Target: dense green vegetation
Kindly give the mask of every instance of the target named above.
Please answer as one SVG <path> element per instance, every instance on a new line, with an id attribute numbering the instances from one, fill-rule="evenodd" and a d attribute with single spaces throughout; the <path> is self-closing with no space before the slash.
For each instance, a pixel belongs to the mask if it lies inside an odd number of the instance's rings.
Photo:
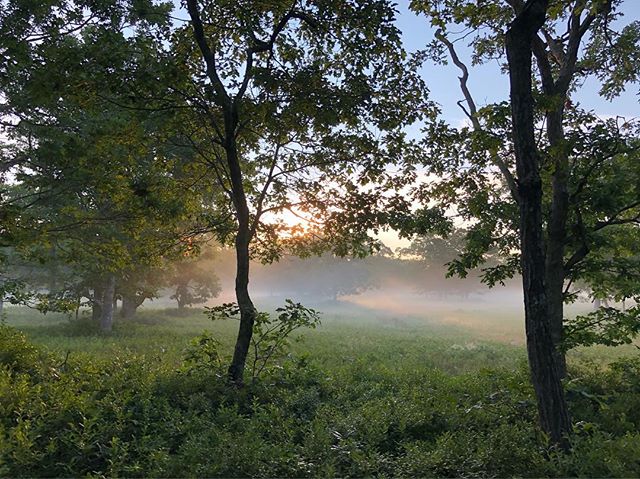
<path id="1" fill-rule="evenodd" d="M 633 343 L 640 334 L 640 123 L 636 110 L 593 110 L 589 100 L 613 100 L 640 84 L 640 20 L 627 17 L 624 0 L 413 0 L 400 4 L 386 0 L 0 0 L 0 317 L 9 324 L 0 326 L 0 475 L 17 476 L 636 476 L 639 472 L 639 361 Z M 459 107 L 457 120 L 432 96 L 433 74 L 450 61 L 460 76 L 451 101 Z M 483 314 L 467 307 L 481 286 L 511 286 L 522 283 L 513 323 L 504 290 Z M 509 81 L 482 102 L 474 81 L 490 65 L 495 73 L 480 80 L 492 86 L 500 74 Z M 170 297 L 178 311 L 137 311 L 146 301 Z M 338 304 L 319 329 L 319 314 L 309 305 Z M 387 231 L 408 242 L 394 251 L 380 239 Z M 408 16 L 423 23 L 419 36 L 402 23 Z M 255 307 L 265 297 L 302 300 Z M 225 298 L 201 311 L 188 309 L 217 297 Z M 295 342 L 304 327 L 312 330 L 306 343 Z M 388 305 L 395 315 L 377 315 L 376 306 Z M 439 306 L 456 314 L 439 319 Z M 279 269 L 255 268 L 283 260 Z M 587 92 L 599 83 L 598 97 Z"/>
<path id="2" fill-rule="evenodd" d="M 625 355 L 606 366 L 608 352 L 592 353 L 588 363 L 580 354 L 570 357 L 567 394 L 576 429 L 570 455 L 552 448 L 536 426 L 536 406 L 528 375 L 524 347 L 479 340 L 468 329 L 443 326 L 433 321 L 406 318 L 399 322 L 356 311 L 350 320 L 329 315 L 319 329 L 306 332 L 304 341 L 293 343 L 290 355 L 274 363 L 259 379 L 239 392 L 225 381 L 224 365 L 207 338 L 218 338 L 221 357 L 230 354 L 236 326 L 235 321 L 210 321 L 197 309 L 188 316 L 176 316 L 169 310 L 144 310 L 133 320 L 117 322 L 111 335 L 100 334 L 97 324 L 87 319 L 69 320 L 63 315 L 38 316 L 28 311 L 11 308 L 0 335 L 0 476 L 128 476 L 133 477 L 326 476 L 465 476 L 540 476 L 627 477 L 640 475 L 640 362 L 631 345 Z"/>

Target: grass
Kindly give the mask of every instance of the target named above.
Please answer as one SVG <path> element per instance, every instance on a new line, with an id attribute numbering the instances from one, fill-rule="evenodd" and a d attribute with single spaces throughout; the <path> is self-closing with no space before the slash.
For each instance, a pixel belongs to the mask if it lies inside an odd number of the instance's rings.
<path id="1" fill-rule="evenodd" d="M 358 308 L 349 307 L 348 312 L 336 311 L 324 314 L 321 326 L 314 330 L 302 331 L 297 334 L 291 351 L 297 355 L 309 355 L 328 369 L 357 360 L 393 367 L 400 365 L 404 368 L 437 368 L 449 373 L 462 373 L 488 367 L 513 367 L 524 360 L 524 349 L 518 345 L 478 338 L 473 329 L 465 329 L 464 325 L 441 323 L 433 320 L 383 315 Z M 176 316 L 174 310 L 141 310 L 132 321 L 115 321 L 114 331 L 107 335 L 101 334 L 94 323 L 84 315 L 77 320 L 61 314 L 41 315 L 27 309 L 8 307 L 6 323 L 23 331 L 30 340 L 60 354 L 88 353 L 97 357 L 112 357 L 117 354 L 142 354 L 171 363 L 178 363 L 193 337 L 207 330 L 221 341 L 224 352 L 230 353 L 237 330 L 237 322 L 233 320 L 210 321 L 200 309 L 191 309 L 186 316 Z"/>
<path id="2" fill-rule="evenodd" d="M 219 352 L 228 360 L 237 330 L 237 321 L 211 321 L 198 309 L 178 317 L 173 310 L 142 309 L 133 321 L 117 321 L 112 334 L 99 334 L 97 325 L 84 316 L 77 320 L 54 314 L 43 316 L 25 309 L 7 308 L 5 321 L 25 334 L 0 327 L 0 476 L 257 477 L 535 477 L 544 476 L 631 477 L 640 474 L 640 366 L 636 347 L 580 349 L 570 356 L 572 376 L 566 387 L 576 429 L 571 455 L 555 452 L 537 428 L 535 403 L 528 379 L 525 348 L 518 338 L 519 320 L 509 312 L 430 309 L 428 316 L 400 314 L 344 303 L 320 305 L 326 312 L 319 329 L 301 332 L 292 344 L 290 357 L 277 363 L 259 381 L 240 391 L 229 387 L 207 341 L 194 347 L 194 338 L 206 331 L 220 342 Z M 608 363 L 624 355 L 633 357 L 608 367 Z"/>
<path id="3" fill-rule="evenodd" d="M 293 353 L 308 355 L 330 368 L 359 358 L 389 367 L 416 368 L 437 368 L 448 373 L 457 374 L 487 368 L 519 368 L 526 359 L 523 337 L 523 320 L 518 317 L 518 311 L 501 309 L 472 310 L 459 308 L 431 307 L 426 317 L 415 314 L 395 314 L 348 303 L 337 302 L 318 305 L 323 310 L 321 326 L 315 330 L 303 331 L 296 336 L 304 340 L 293 343 Z M 106 335 L 100 333 L 85 311 L 78 320 L 54 313 L 42 315 L 27 308 L 6 308 L 6 323 L 23 331 L 30 340 L 60 354 L 86 353 L 106 358 L 125 353 L 148 355 L 170 363 L 179 363 L 192 338 L 207 330 L 220 340 L 224 352 L 230 355 L 237 330 L 237 322 L 233 320 L 210 321 L 200 309 L 190 309 L 185 316 L 177 316 L 174 309 L 141 309 L 134 319 L 128 321 L 116 320 L 113 333 Z M 614 348 L 597 346 L 570 351 L 569 363 L 593 362 L 603 364 L 638 353 L 637 346 L 632 344 Z M 273 311 L 277 305 L 266 303 L 263 309 Z"/>

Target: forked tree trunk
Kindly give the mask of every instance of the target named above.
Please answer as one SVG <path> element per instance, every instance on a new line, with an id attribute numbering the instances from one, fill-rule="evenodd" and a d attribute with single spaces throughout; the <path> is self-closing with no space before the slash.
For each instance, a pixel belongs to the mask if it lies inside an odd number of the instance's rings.
<path id="1" fill-rule="evenodd" d="M 113 324 L 114 301 L 116 280 L 115 275 L 109 274 L 106 279 L 104 289 L 102 305 L 102 313 L 100 319 L 100 330 L 104 332 L 112 332 Z"/>
<path id="2" fill-rule="evenodd" d="M 534 132 L 533 98 L 532 91 L 532 41 L 545 20 L 549 0 L 530 0 L 509 27 L 506 37 L 506 46 L 510 78 L 513 133 L 520 201 L 520 235 L 527 349 L 532 381 L 537 399 L 540 425 L 554 443 L 566 447 L 566 438 L 570 431 L 571 424 L 562 384 L 549 316 L 550 311 L 546 285 L 546 271 L 545 246 L 542 222 L 542 183 L 539 171 L 540 162 Z"/>

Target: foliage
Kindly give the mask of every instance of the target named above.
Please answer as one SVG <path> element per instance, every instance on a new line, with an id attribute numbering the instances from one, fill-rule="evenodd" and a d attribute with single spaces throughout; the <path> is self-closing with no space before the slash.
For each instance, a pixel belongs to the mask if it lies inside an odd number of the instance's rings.
<path id="1" fill-rule="evenodd" d="M 542 208 L 546 262 L 544 267 L 553 327 L 562 330 L 562 299 L 572 303 L 585 286 L 593 291 L 594 297 L 632 298 L 639 293 L 637 234 L 639 218 L 638 121 L 630 118 L 602 118 L 571 98 L 589 77 L 601 81 L 603 95 L 611 99 L 639 79 L 634 71 L 640 39 L 637 22 L 622 23 L 620 2 L 579 1 L 550 2 L 545 23 L 535 38 L 533 52 L 535 117 L 540 133 L 536 141 L 541 160 Z M 426 122 L 420 142 L 424 156 L 421 162 L 427 181 L 410 180 L 413 199 L 424 206 L 418 211 L 393 215 L 390 222 L 406 236 L 430 234 L 439 237 L 448 235 L 454 226 L 463 223 L 467 232 L 457 258 L 449 262 L 449 273 L 465 277 L 470 270 L 479 269 L 484 282 L 491 286 L 502 283 L 520 273 L 519 201 L 510 106 L 505 88 L 503 99 L 487 105 L 476 104 L 471 88 L 474 71 L 461 55 L 471 54 L 470 65 L 495 61 L 503 70 L 507 68 L 504 29 L 525 4 L 519 1 L 413 0 L 411 10 L 424 15 L 437 31 L 421 57 L 442 64 L 452 60 L 460 71 L 460 107 L 469 122 L 461 128 L 438 119 Z M 459 46 L 462 41 L 469 47 L 470 53 Z M 625 66 L 612 69 L 613 61 Z M 586 344 L 601 336 L 593 334 Z M 577 345 L 576 338 L 565 344 Z M 575 331 L 569 326 L 565 334 Z"/>
<path id="2" fill-rule="evenodd" d="M 221 373 L 222 368 L 222 357 L 219 350 L 221 343 L 209 332 L 205 331 L 200 335 L 194 338 L 185 352 L 184 359 L 184 364 L 187 371 L 192 371 L 198 369 L 206 370 L 208 373 L 215 372 Z"/>
<path id="3" fill-rule="evenodd" d="M 139 271 L 153 269 L 187 249 L 187 238 L 214 219 L 206 198 L 212 194 L 209 184 L 195 180 L 203 175 L 191 164 L 189 150 L 175 142 L 175 113 L 171 108 L 155 111 L 145 108 L 146 100 L 139 92 L 151 89 L 168 69 L 161 67 L 156 55 L 162 44 L 156 35 L 167 26 L 170 4 L 150 2 L 50 2 L 40 7 L 9 1 L 0 16 L 0 29 L 6 32 L 2 40 L 3 57 L 0 89 L 2 93 L 3 171 L 11 180 L 2 184 L 0 207 L 12 217 L 2 219 L 3 243 L 13 247 L 15 261 L 5 271 L 15 272 L 16 264 L 36 265 L 23 281 L 29 301 L 44 310 L 76 308 L 84 297 L 99 303 L 96 292 L 109 274 L 118 276 L 120 287 L 148 297 L 154 287 L 136 276 Z M 52 272 L 51 279 L 41 283 L 38 270 Z"/>
<path id="4" fill-rule="evenodd" d="M 250 361 L 252 380 L 255 381 L 270 363 L 284 357 L 288 351 L 290 334 L 301 328 L 308 328 L 315 329 L 320 323 L 320 316 L 318 312 L 287 299 L 284 307 L 280 307 L 275 310 L 275 317 L 263 312 L 257 313 L 253 327 L 253 335 L 251 341 L 251 351 L 252 357 Z M 234 303 L 226 303 L 222 305 L 206 309 L 207 315 L 213 320 L 221 318 L 237 318 L 240 312 L 238 306 Z"/>
<path id="5" fill-rule="evenodd" d="M 25 335 L 3 323 L 0 326 L 0 365 L 10 372 L 17 373 L 25 373 L 23 372 L 35 373 L 42 360 L 38 350 L 35 346 L 28 341 Z"/>
<path id="6" fill-rule="evenodd" d="M 634 306 L 624 311 L 610 307 L 602 307 L 585 315 L 579 315 L 567 321 L 566 328 L 566 338 L 562 345 L 567 349 L 580 345 L 588 346 L 596 344 L 602 344 L 608 346 L 616 346 L 622 344 L 630 344 L 640 332 L 640 306 Z"/>
<path id="7" fill-rule="evenodd" d="M 500 361 L 501 367 L 485 368 L 496 363 L 495 356 L 478 357 L 478 350 L 464 350 L 452 361 L 450 340 L 442 342 L 424 337 L 357 325 L 348 328 L 336 322 L 316 335 L 318 341 L 279 368 L 267 370 L 254 384 L 240 392 L 227 386 L 224 375 L 210 369 L 218 360 L 215 352 L 233 345 L 233 331 L 218 344 L 221 331 L 194 339 L 181 358 L 157 356 L 158 337 L 147 344 L 148 324 L 136 339 L 143 351 L 119 346 L 100 355 L 73 351 L 65 361 L 56 353 L 45 355 L 9 326 L 2 328 L 0 342 L 15 352 L 0 368 L 0 472 L 9 477 L 106 475 L 136 477 L 245 477 L 375 476 L 552 477 L 633 477 L 638 475 L 640 366 L 637 357 L 620 360 L 605 368 L 589 364 L 572 366 L 568 392 L 576 427 L 571 454 L 560 454 L 550 449 L 535 425 L 535 407 L 525 367 L 513 368 L 513 356 Z M 466 364 L 472 369 L 455 375 L 433 366 L 434 361 L 444 367 Z M 406 357 L 398 364 L 397 341 Z M 169 345 L 176 342 L 171 333 L 163 338 Z M 136 322 L 124 323 L 134 335 Z M 486 345 L 495 354 L 499 345 Z M 185 318 L 175 322 L 184 328 Z M 50 332 L 41 339 L 52 341 Z M 45 325 L 29 329 L 34 333 Z"/>
<path id="8" fill-rule="evenodd" d="M 368 215 L 363 205 L 345 198 L 357 193 L 356 178 L 383 168 L 383 164 L 404 151 L 404 133 L 400 130 L 432 111 L 425 86 L 403 49 L 392 3 L 386 0 L 360 1 L 245 2 L 242 6 L 227 2 L 189 2 L 191 23 L 177 29 L 171 38 L 173 57 L 188 73 L 190 79 L 181 86 L 180 98 L 187 98 L 190 111 L 183 121 L 185 142 L 193 143 L 197 152 L 195 160 L 208 166 L 226 195 L 218 198 L 222 207 L 237 209 L 243 197 L 246 203 L 252 257 L 268 262 L 280 259 L 285 252 L 300 254 L 318 253 L 330 249 L 339 256 L 365 254 L 378 245 L 354 220 L 354 214 Z M 221 242 L 232 245 L 239 223 L 216 231 Z M 242 193 L 228 165 L 238 160 L 243 183 Z M 304 221 L 292 225 L 277 214 L 287 210 Z M 193 27 L 199 17 L 203 24 L 203 39 L 196 40 Z M 215 55 L 207 60 L 199 49 L 202 40 Z M 232 132 L 226 130 L 232 126 L 225 120 L 237 122 Z"/>
<path id="9" fill-rule="evenodd" d="M 425 234 L 415 237 L 408 248 L 403 248 L 399 253 L 420 259 L 424 263 L 427 268 L 433 267 L 438 268 L 448 264 L 458 257 L 464 248 L 465 244 L 465 233 L 464 229 L 450 231 L 447 235 L 429 234 Z"/>

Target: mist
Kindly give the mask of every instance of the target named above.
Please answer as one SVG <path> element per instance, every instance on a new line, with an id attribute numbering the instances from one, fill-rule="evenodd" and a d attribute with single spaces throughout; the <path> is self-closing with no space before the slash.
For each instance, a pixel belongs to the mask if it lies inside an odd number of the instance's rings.
<path id="1" fill-rule="evenodd" d="M 502 285 L 491 288 L 481 282 L 478 273 L 471 273 L 467 278 L 447 277 L 446 265 L 431 265 L 422 260 L 379 255 L 361 259 L 347 259 L 325 255 L 311 258 L 284 257 L 278 262 L 266 265 L 255 262 L 251 265 L 252 271 L 250 288 L 254 304 L 258 310 L 272 312 L 288 298 L 320 311 L 324 322 L 338 321 L 355 325 L 377 326 L 384 328 L 432 327 L 435 331 L 444 329 L 463 331 L 480 340 L 493 340 L 515 345 L 525 344 L 524 312 L 520 277 L 516 277 Z M 221 250 L 210 264 L 218 278 L 221 290 L 218 296 L 209 299 L 204 305 L 212 306 L 235 301 L 234 284 L 235 262 L 232 250 Z M 568 315 L 590 311 L 593 307 L 586 295 L 567 308 Z M 146 307 L 172 307 L 171 300 L 164 295 L 152 302 L 145 303 Z"/>

